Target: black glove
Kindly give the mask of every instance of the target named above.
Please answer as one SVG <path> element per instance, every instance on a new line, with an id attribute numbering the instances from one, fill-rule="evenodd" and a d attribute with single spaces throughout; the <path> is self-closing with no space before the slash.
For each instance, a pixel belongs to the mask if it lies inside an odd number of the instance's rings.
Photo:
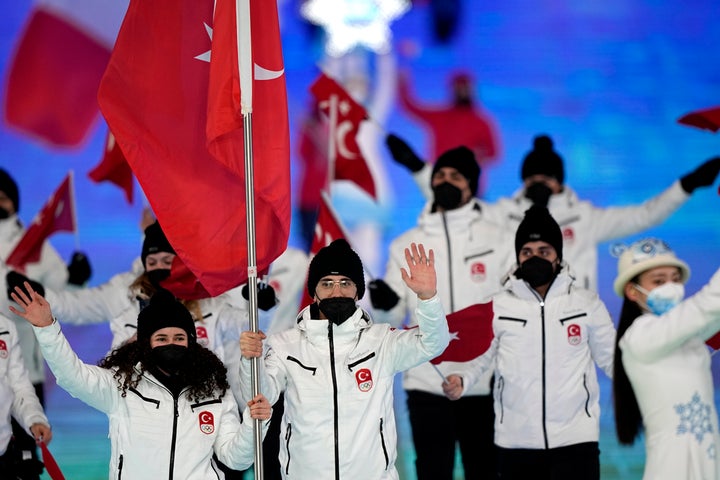
<path id="1" fill-rule="evenodd" d="M 404 166 L 414 173 L 420 171 L 425 166 L 425 162 L 419 158 L 406 142 L 399 137 L 393 134 L 388 134 L 386 138 L 386 144 L 389 149 L 394 160 L 398 163 Z"/>
<path id="2" fill-rule="evenodd" d="M 83 285 L 88 281 L 92 274 L 92 271 L 90 263 L 86 255 L 82 252 L 77 251 L 72 254 L 71 261 L 67 266 L 68 274 L 68 283 L 79 286 Z"/>
<path id="3" fill-rule="evenodd" d="M 370 298 L 372 306 L 377 309 L 387 311 L 392 309 L 398 303 L 399 299 L 398 295 L 393 290 L 384 280 L 377 279 L 369 282 L 368 287 L 370 294 Z"/>
<path id="4" fill-rule="evenodd" d="M 720 156 L 706 161 L 693 171 L 687 174 L 680 179 L 681 185 L 684 191 L 690 194 L 694 192 L 694 190 L 700 187 L 707 187 L 713 185 L 720 171 Z"/>
<path id="5" fill-rule="evenodd" d="M 258 308 L 266 312 L 276 305 L 277 301 L 274 288 L 268 284 L 263 282 L 258 282 L 257 287 L 258 290 L 257 295 L 257 300 Z M 240 292 L 245 300 L 249 300 L 249 289 L 248 284 L 245 284 Z"/>
<path id="6" fill-rule="evenodd" d="M 20 287 L 25 294 L 29 296 L 29 292 L 24 288 L 24 282 L 28 282 L 34 291 L 43 296 L 45 295 L 44 287 L 38 282 L 30 279 L 21 273 L 14 271 L 9 271 L 6 275 L 7 296 L 10 301 L 12 301 L 11 293 L 15 292 L 15 287 Z"/>

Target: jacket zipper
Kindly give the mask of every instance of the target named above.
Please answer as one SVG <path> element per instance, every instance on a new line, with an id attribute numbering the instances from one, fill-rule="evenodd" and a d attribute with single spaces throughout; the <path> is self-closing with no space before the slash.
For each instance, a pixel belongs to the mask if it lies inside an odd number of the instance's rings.
<path id="1" fill-rule="evenodd" d="M 177 420 L 179 415 L 178 408 L 178 399 L 173 394 L 174 406 L 174 412 L 173 425 L 171 445 L 171 449 L 169 471 L 169 480 L 173 480 L 174 463 L 175 453 L 175 448 L 177 437 Z"/>
<path id="2" fill-rule="evenodd" d="M 285 467 L 285 471 L 286 475 L 289 475 L 289 467 L 291 459 L 290 454 L 290 447 L 289 447 L 291 436 L 292 428 L 292 424 L 288 424 L 286 433 L 285 438 L 285 446 L 287 451 L 288 457 L 287 462 Z"/>
<path id="3" fill-rule="evenodd" d="M 118 472 L 118 480 L 121 480 L 122 476 L 123 462 L 124 459 L 122 453 L 119 457 Z"/>
<path id="4" fill-rule="evenodd" d="M 317 367 L 310 367 L 306 366 L 303 364 L 296 358 L 292 356 L 289 355 L 286 357 L 288 361 L 291 361 L 295 363 L 305 370 L 311 371 L 313 376 L 316 374 Z"/>
<path id="5" fill-rule="evenodd" d="M 504 418 L 504 406 L 503 402 L 504 386 L 504 377 L 500 377 L 498 380 L 499 401 L 500 407 L 500 422 L 502 425 Z"/>
<path id="6" fill-rule="evenodd" d="M 588 417 L 591 417 L 589 410 L 590 392 L 587 385 L 587 374 L 583 374 L 583 386 L 586 392 L 585 411 Z"/>
<path id="7" fill-rule="evenodd" d="M 339 463 L 339 439 L 338 404 L 338 397 L 336 371 L 335 367 L 334 348 L 333 323 L 328 320 L 328 332 L 330 356 L 330 365 L 333 388 L 333 394 L 334 416 L 333 422 L 334 432 L 334 447 L 335 469 L 335 479 L 340 480 Z"/>
<path id="8" fill-rule="evenodd" d="M 547 419 L 546 382 L 546 342 L 545 323 L 544 300 L 542 300 L 540 304 L 541 312 L 542 343 L 542 393 L 543 391 L 542 400 L 542 425 L 545 449 L 548 449 L 548 444 L 547 427 L 546 423 Z"/>
<path id="9" fill-rule="evenodd" d="M 385 460 L 385 469 L 386 471 L 389 466 L 389 458 L 386 445 L 385 443 L 383 425 L 384 420 L 382 417 L 380 420 L 379 429 L 381 444 L 382 447 Z"/>

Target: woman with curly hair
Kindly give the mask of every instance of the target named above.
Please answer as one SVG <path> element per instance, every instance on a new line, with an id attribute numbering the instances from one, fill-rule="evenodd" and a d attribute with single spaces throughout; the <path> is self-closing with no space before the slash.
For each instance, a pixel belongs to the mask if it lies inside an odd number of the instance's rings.
<path id="1" fill-rule="evenodd" d="M 57 379 L 57 383 L 72 395 L 108 415 L 110 424 L 111 454 L 109 479 L 154 479 L 161 478 L 192 479 L 225 478 L 212 455 L 231 468 L 241 470 L 249 467 L 254 461 L 254 436 L 252 423 L 242 423 L 237 404 L 229 389 L 226 367 L 212 352 L 197 343 L 197 335 L 192 316 L 186 308 L 165 290 L 158 290 L 138 316 L 137 340 L 115 350 L 97 366 L 85 365 L 73 351 L 53 316 L 48 302 L 25 283 L 25 291 L 17 286 L 11 297 L 21 308 L 10 307 L 11 311 L 31 323 L 44 357 Z M 271 406 L 263 395 L 258 395 L 249 402 L 242 418 L 268 420 L 271 415 Z M 263 434 L 268 425 L 264 421 Z"/>
<path id="2" fill-rule="evenodd" d="M 636 242 L 623 252 L 618 261 L 618 273 L 614 283 L 615 293 L 624 299 L 617 330 L 613 381 L 616 433 L 621 444 L 632 445 L 644 430 L 646 461 L 643 478 L 647 480 L 679 479 L 688 480 L 720 480 L 720 465 L 717 454 L 720 444 L 710 354 L 705 342 L 720 330 L 720 269 L 697 294 L 684 300 L 684 286 L 690 275 L 690 268 L 661 240 L 650 238 Z"/>

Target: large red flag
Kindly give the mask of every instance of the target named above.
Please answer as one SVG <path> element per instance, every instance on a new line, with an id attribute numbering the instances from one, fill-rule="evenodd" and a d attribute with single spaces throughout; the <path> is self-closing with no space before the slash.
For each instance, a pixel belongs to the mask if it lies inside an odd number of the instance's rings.
<path id="1" fill-rule="evenodd" d="M 100 163 L 93 168 L 88 174 L 89 178 L 97 183 L 108 181 L 116 185 L 124 191 L 128 203 L 132 205 L 133 199 L 133 184 L 134 178 L 130 167 L 112 133 L 108 130 L 106 137 L 106 145 L 104 153 Z"/>
<path id="2" fill-rule="evenodd" d="M 451 341 L 442 354 L 432 360 L 431 363 L 438 364 L 445 361 L 462 362 L 469 361 L 483 354 L 489 347 L 493 338 L 492 322 L 493 318 L 492 302 L 475 304 L 447 315 L 448 324 L 451 335 Z"/>
<path id="3" fill-rule="evenodd" d="M 44 0 L 37 2 L 18 42 L 9 70 L 4 101 L 5 122 L 11 127 L 49 144 L 66 147 L 79 145 L 87 136 L 98 117 L 97 88 L 110 56 L 113 44 L 129 0 Z"/>
<path id="4" fill-rule="evenodd" d="M 684 115 L 678 119 L 678 123 L 687 125 L 716 132 L 720 129 L 720 106 L 704 109 L 691 112 Z"/>
<path id="5" fill-rule="evenodd" d="M 224 89 L 210 86 L 210 54 L 214 0 L 132 0 L 99 91 L 100 108 L 123 151 L 167 237 L 182 260 L 213 297 L 247 281 L 248 275 L 244 172 L 236 168 L 242 148 L 237 142 L 237 123 L 228 127 L 228 133 L 215 139 L 214 156 L 207 148 L 208 108 L 215 108 L 216 102 L 208 103 L 208 93 Z M 261 147 L 253 154 L 258 167 L 255 171 L 256 206 L 254 214 L 257 224 L 257 268 L 262 271 L 286 248 L 290 222 L 289 150 L 278 147 L 275 155 L 269 158 Z M 213 61 L 228 61 L 215 51 L 230 52 L 233 46 L 220 46 L 219 42 L 231 39 L 223 31 L 224 25 L 218 23 L 219 35 L 213 46 Z M 268 19 L 267 11 L 276 12 L 273 21 L 277 23 L 276 2 L 252 0 L 253 13 Z M 267 107 L 282 132 L 282 123 L 287 121 L 287 111 L 274 108 L 276 104 Z M 254 44 L 255 64 L 264 65 L 263 59 L 258 57 L 261 49 Z M 270 30 L 258 30 L 254 39 L 260 42 Z M 253 130 L 253 142 L 263 145 L 256 126 Z M 259 112 L 265 108 L 258 96 L 254 109 Z M 213 75 L 213 82 L 232 82 Z M 224 0 L 218 2 L 218 10 L 225 10 Z M 236 155 L 230 159 L 222 155 Z M 282 134 L 276 140 L 283 142 Z"/>
<path id="6" fill-rule="evenodd" d="M 319 252 L 320 249 L 341 238 L 348 239 L 342 224 L 331 205 L 329 198 L 325 192 L 322 192 L 314 234 L 310 250 L 310 259 Z M 301 303 L 303 308 L 313 302 L 306 288 Z"/>
<path id="7" fill-rule="evenodd" d="M 361 122 L 367 118 L 367 111 L 359 104 L 334 80 L 323 73 L 315 81 L 309 89 L 317 101 L 318 107 L 331 119 L 330 132 L 332 145 L 331 156 L 334 160 L 333 177 L 329 180 L 348 180 L 353 182 L 369 194 L 372 198 L 377 199 L 375 182 L 367 163 L 361 152 L 356 139 Z"/>
<path id="8" fill-rule="evenodd" d="M 48 237 L 55 232 L 62 231 L 72 232 L 76 230 L 75 210 L 72 180 L 72 173 L 69 173 L 62 183 L 49 199 L 37 215 L 21 239 L 5 261 L 6 265 L 22 270 L 27 263 L 39 262 L 43 244 Z"/>

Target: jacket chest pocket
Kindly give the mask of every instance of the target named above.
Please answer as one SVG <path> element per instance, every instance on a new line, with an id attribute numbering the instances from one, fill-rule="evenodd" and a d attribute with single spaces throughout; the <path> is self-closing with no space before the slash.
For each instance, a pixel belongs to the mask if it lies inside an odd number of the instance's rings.
<path id="1" fill-rule="evenodd" d="M 148 396 L 132 388 L 127 391 L 126 401 L 129 413 L 130 431 L 132 435 L 141 438 L 153 438 L 157 440 L 157 431 L 172 431 L 173 413 L 173 404 L 166 399 L 160 399 Z"/>
<path id="2" fill-rule="evenodd" d="M 587 342 L 587 327 L 584 321 L 587 319 L 587 313 L 584 312 L 564 317 L 557 320 L 561 330 L 561 334 L 566 340 L 568 345 L 572 347 L 578 346 Z"/>

